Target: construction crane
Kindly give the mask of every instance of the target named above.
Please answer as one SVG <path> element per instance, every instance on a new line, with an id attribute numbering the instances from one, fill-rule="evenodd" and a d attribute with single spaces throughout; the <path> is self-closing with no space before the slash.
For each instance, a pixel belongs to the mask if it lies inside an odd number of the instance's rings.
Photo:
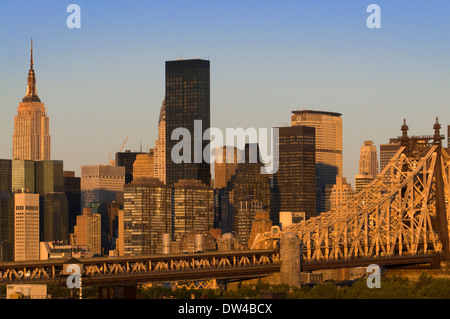
<path id="1" fill-rule="evenodd" d="M 114 165 L 116 164 L 114 159 L 112 157 L 110 152 L 109 157 L 109 161 L 110 165 Z M 130 137 L 126 137 L 126 138 L 121 147 L 119 151 L 117 152 L 121 152 L 123 149 L 126 143 L 129 138 Z"/>

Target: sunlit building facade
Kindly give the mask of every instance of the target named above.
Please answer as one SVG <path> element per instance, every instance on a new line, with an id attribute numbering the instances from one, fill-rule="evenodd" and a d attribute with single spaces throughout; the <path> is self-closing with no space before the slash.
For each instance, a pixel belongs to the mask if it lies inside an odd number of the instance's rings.
<path id="1" fill-rule="evenodd" d="M 330 205 L 330 192 L 326 191 L 328 184 L 329 188 L 336 183 L 336 177 L 343 176 L 343 145 L 342 118 L 340 113 L 310 110 L 292 111 L 291 122 L 291 126 L 301 125 L 315 128 L 316 158 L 317 189 L 316 208 L 317 213 L 325 212 Z"/>
<path id="2" fill-rule="evenodd" d="M 30 69 L 28 75 L 28 79 L 26 95 L 19 104 L 18 113 L 14 118 L 13 151 L 13 159 L 28 160 L 50 160 L 51 150 L 49 128 L 49 118 L 47 115 L 47 109 L 41 101 L 37 94 L 35 73 L 34 69 L 33 52 L 33 44 L 31 41 L 31 50 Z"/>
<path id="3" fill-rule="evenodd" d="M 120 217 L 119 225 L 119 229 L 123 229 L 123 235 L 120 235 L 119 246 L 121 251 L 121 255 L 128 256 L 134 256 L 146 254 L 162 253 L 162 238 L 164 233 L 172 233 L 171 198 L 171 188 L 166 186 L 159 179 L 153 178 L 148 179 L 141 179 L 135 180 L 131 183 L 126 185 L 124 191 L 124 202 L 123 217 Z"/>

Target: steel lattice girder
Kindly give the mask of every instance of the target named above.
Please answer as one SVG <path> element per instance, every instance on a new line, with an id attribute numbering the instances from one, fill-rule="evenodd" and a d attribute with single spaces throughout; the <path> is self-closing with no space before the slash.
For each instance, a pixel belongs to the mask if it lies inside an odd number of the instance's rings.
<path id="1" fill-rule="evenodd" d="M 441 232 L 437 209 L 438 178 L 437 174 L 441 174 L 445 199 L 445 209 L 444 213 L 448 219 L 449 170 L 450 156 L 438 145 L 433 145 L 424 157 L 409 158 L 405 153 L 406 147 L 401 147 L 385 168 L 374 181 L 356 195 L 343 206 L 335 211 L 331 211 L 297 224 L 292 224 L 282 231 L 262 233 L 257 235 L 251 248 L 267 248 L 274 245 L 286 232 L 295 232 L 302 241 L 303 249 L 303 259 L 306 261 L 377 256 L 412 255 L 432 252 L 441 253 L 443 249 Z"/>

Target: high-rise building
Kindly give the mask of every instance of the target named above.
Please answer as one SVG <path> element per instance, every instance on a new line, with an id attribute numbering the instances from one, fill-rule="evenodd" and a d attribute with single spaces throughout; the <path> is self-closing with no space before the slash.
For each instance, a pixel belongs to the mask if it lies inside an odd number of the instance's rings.
<path id="1" fill-rule="evenodd" d="M 76 225 L 74 228 L 74 233 L 72 237 L 72 245 L 81 246 L 87 246 L 89 251 L 96 255 L 102 255 L 101 244 L 101 218 L 100 214 L 92 213 L 90 208 L 83 208 L 83 214 L 78 216 L 77 217 Z"/>
<path id="2" fill-rule="evenodd" d="M 40 227 L 41 241 L 47 242 L 58 241 L 62 241 L 67 242 L 68 238 L 68 203 L 67 198 L 64 192 L 63 161 L 53 160 L 48 160 L 44 161 L 35 161 L 35 192 L 40 195 Z"/>
<path id="3" fill-rule="evenodd" d="M 373 181 L 374 179 L 372 175 L 355 175 L 355 193 L 358 193 Z"/>
<path id="4" fill-rule="evenodd" d="M 47 113 L 47 109 L 41 101 L 37 94 L 35 73 L 34 69 L 33 52 L 33 42 L 31 42 L 31 50 L 30 69 L 28 75 L 28 81 L 26 94 L 18 108 L 18 114 L 14 119 L 13 150 L 13 159 L 26 160 L 50 160 L 50 147 L 49 120 Z"/>
<path id="5" fill-rule="evenodd" d="M 132 152 L 129 150 L 125 150 L 125 152 L 117 152 L 115 155 L 115 165 L 118 166 L 123 166 L 125 169 L 125 184 L 126 184 L 130 183 L 133 179 L 133 166 L 136 159 L 137 155 L 142 154 L 142 152 Z"/>
<path id="6" fill-rule="evenodd" d="M 218 189 L 222 188 L 227 187 L 227 183 L 231 180 L 231 178 L 235 173 L 238 166 L 238 160 L 239 153 L 237 148 L 233 147 L 228 147 L 229 150 L 227 152 L 227 146 L 220 146 L 215 149 L 214 174 L 214 188 Z"/>
<path id="7" fill-rule="evenodd" d="M 198 59 L 186 60 L 166 61 L 165 113 L 166 171 L 166 183 L 171 186 L 180 180 L 199 180 L 206 185 L 211 185 L 211 177 L 209 159 L 204 160 L 203 151 L 209 143 L 209 138 L 203 139 L 205 131 L 210 128 L 210 61 Z M 179 163 L 172 158 L 172 149 L 176 154 L 177 150 L 176 145 L 182 142 L 190 146 L 190 155 L 188 160 Z M 177 136 L 175 129 L 187 130 L 190 136 Z M 183 149 L 180 157 L 187 154 L 188 150 Z M 176 135 L 172 139 L 172 134 Z"/>
<path id="8" fill-rule="evenodd" d="M 378 162 L 376 145 L 374 145 L 373 141 L 365 141 L 363 146 L 361 146 L 360 154 L 359 167 L 359 175 L 370 175 L 375 178 L 378 174 Z"/>
<path id="9" fill-rule="evenodd" d="M 161 107 L 159 119 L 158 124 L 158 140 L 155 141 L 154 156 L 154 177 L 158 178 L 161 181 L 165 184 L 166 182 L 166 141 L 165 143 L 166 135 L 166 131 L 165 100 L 164 100 Z"/>
<path id="10" fill-rule="evenodd" d="M 75 171 L 63 171 L 64 187 L 64 192 L 66 195 L 68 203 L 68 233 L 73 233 L 76 222 L 76 217 L 82 213 L 81 204 L 81 178 L 75 176 Z"/>
<path id="11" fill-rule="evenodd" d="M 14 197 L 12 193 L 12 160 L 8 159 L 0 159 L 0 262 L 7 261 L 14 261 Z"/>
<path id="12" fill-rule="evenodd" d="M 14 195 L 9 191 L 0 190 L 0 262 L 9 261 L 14 261 L 14 221 L 15 217 L 14 210 Z"/>
<path id="13" fill-rule="evenodd" d="M 316 173 L 315 140 L 315 128 L 304 126 L 279 127 L 279 137 L 277 142 L 278 148 L 278 159 L 278 169 L 273 178 L 273 199 L 272 207 L 279 212 L 303 212 L 307 219 L 316 215 Z"/>
<path id="14" fill-rule="evenodd" d="M 114 201 L 118 202 L 117 198 L 123 195 L 125 180 L 125 167 L 121 166 L 103 165 L 85 165 L 81 167 L 81 199 L 82 209 L 92 203 L 109 203 Z"/>
<path id="15" fill-rule="evenodd" d="M 154 176 L 154 151 L 150 149 L 149 153 L 145 153 L 139 154 L 137 155 L 133 165 L 133 180 L 145 178 L 153 178 Z"/>
<path id="16" fill-rule="evenodd" d="M 24 193 L 14 193 L 14 200 L 15 204 L 14 213 L 14 261 L 30 261 L 39 260 L 39 247 L 40 243 L 39 224 L 39 194 L 35 194 L 23 192 Z"/>
<path id="17" fill-rule="evenodd" d="M 248 201 L 243 201 L 238 204 L 235 211 L 235 223 L 234 232 L 237 242 L 239 246 L 245 249 L 249 249 L 249 242 L 251 237 L 252 227 L 256 216 L 258 212 L 269 212 L 262 208 L 262 204 L 256 201 L 250 200 L 246 200 Z M 267 218 L 270 222 L 271 226 L 270 214 L 271 213 L 267 214 Z"/>
<path id="18" fill-rule="evenodd" d="M 221 209 L 219 226 L 224 233 L 236 231 L 236 220 L 237 212 L 242 202 L 252 201 L 260 203 L 262 210 L 270 211 L 270 217 L 273 223 L 277 225 L 279 221 L 278 211 L 271 211 L 271 181 L 267 175 L 260 172 L 263 165 L 259 160 L 254 163 L 250 162 L 250 149 L 255 145 L 247 144 L 244 151 L 245 159 L 242 163 L 239 163 L 236 170 L 236 174 L 232 176 L 231 180 L 228 184 L 226 191 L 221 196 Z M 256 158 L 260 159 L 259 154 Z"/>
<path id="19" fill-rule="evenodd" d="M 248 247 L 251 248 L 252 244 L 258 233 L 262 233 L 270 231 L 272 228 L 273 224 L 270 218 L 270 214 L 269 211 L 265 210 L 256 210 L 253 219 L 251 227 L 251 229 L 248 242 Z"/>
<path id="20" fill-rule="evenodd" d="M 341 113 L 308 110 L 292 111 L 291 122 L 291 126 L 302 125 L 316 128 L 315 129 L 316 157 L 316 166 L 317 190 L 316 207 L 317 213 L 324 212 L 330 205 L 330 199 L 326 191 L 327 185 L 331 186 L 336 183 L 336 177 L 343 176 L 343 161 L 342 122 Z"/>
<path id="21" fill-rule="evenodd" d="M 8 159 L 0 159 L 0 191 L 11 192 L 12 190 L 12 160 Z"/>
<path id="22" fill-rule="evenodd" d="M 162 253 L 162 242 L 163 234 L 168 233 L 172 234 L 172 220 L 171 209 L 172 205 L 171 188 L 166 186 L 163 182 L 156 178 L 151 178 L 147 179 L 138 179 L 129 184 L 125 185 L 123 217 L 119 221 L 118 229 L 124 229 L 121 235 L 119 231 L 119 252 L 121 255 L 132 256 L 148 254 Z"/>
<path id="23" fill-rule="evenodd" d="M 13 192 L 25 190 L 31 193 L 35 193 L 35 162 L 31 160 L 12 160 L 12 178 L 11 182 L 12 186 L 12 190 Z"/>
<path id="24" fill-rule="evenodd" d="M 380 144 L 380 172 L 382 172 L 391 159 L 392 159 L 401 147 L 401 146 L 400 142 L 395 140 L 396 139 L 390 139 L 390 142 L 385 144 Z"/>
<path id="25" fill-rule="evenodd" d="M 343 207 L 351 197 L 353 194 L 353 190 L 351 184 L 347 182 L 345 177 L 338 177 L 335 185 L 333 185 L 331 193 L 331 209 L 337 212 L 341 212 L 343 211 Z"/>
<path id="26" fill-rule="evenodd" d="M 172 212 L 173 223 L 172 226 L 172 240 L 176 242 L 182 242 L 184 238 L 193 234 L 208 234 L 214 223 L 213 188 L 197 180 L 181 180 L 173 185 Z"/>

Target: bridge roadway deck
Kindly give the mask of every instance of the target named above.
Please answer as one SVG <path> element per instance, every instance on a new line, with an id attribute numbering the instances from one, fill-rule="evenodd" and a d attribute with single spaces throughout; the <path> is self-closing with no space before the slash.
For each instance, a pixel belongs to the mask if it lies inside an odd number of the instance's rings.
<path id="1" fill-rule="evenodd" d="M 211 252 L 188 254 L 151 255 L 134 257 L 113 257 L 81 258 L 76 261 L 83 265 L 83 285 L 128 282 L 140 283 L 153 282 L 188 281 L 211 279 L 244 279 L 262 277 L 279 272 L 281 268 L 281 260 L 279 256 L 279 250 L 253 250 L 241 251 Z M 65 263 L 73 263 L 75 260 L 57 259 L 28 262 L 8 262 L 0 264 L 0 284 L 11 283 L 40 283 L 59 282 L 65 285 L 65 276 L 61 274 Z M 363 267 L 374 264 L 388 268 L 397 267 L 411 267 L 418 266 L 439 267 L 439 255 L 430 254 L 426 255 L 404 256 L 396 256 L 372 258 L 362 258 L 331 260 L 326 260 L 319 262 L 301 262 L 301 271 L 309 271 L 342 268 Z M 42 270 L 46 276 L 33 276 Z M 172 266 L 176 264 L 183 264 L 187 266 Z M 34 274 L 25 277 L 23 273 Z M 204 262 L 203 266 L 194 266 Z M 23 276 L 17 276 L 20 271 Z"/>
<path id="2" fill-rule="evenodd" d="M 163 282 L 189 280 L 196 280 L 213 278 L 220 279 L 251 278 L 266 276 L 280 271 L 279 250 L 267 250 L 228 251 L 224 252 L 217 251 L 191 254 L 146 255 L 134 257 L 105 257 L 83 258 L 72 260 L 63 259 L 20 262 L 8 262 L 0 264 L 0 283 L 36 283 L 66 281 L 62 272 L 65 264 L 77 263 L 83 265 L 83 284 L 92 284 L 110 282 Z M 45 276 L 35 276 L 38 271 L 45 272 Z M 23 276 L 26 272 L 29 276 Z"/>

